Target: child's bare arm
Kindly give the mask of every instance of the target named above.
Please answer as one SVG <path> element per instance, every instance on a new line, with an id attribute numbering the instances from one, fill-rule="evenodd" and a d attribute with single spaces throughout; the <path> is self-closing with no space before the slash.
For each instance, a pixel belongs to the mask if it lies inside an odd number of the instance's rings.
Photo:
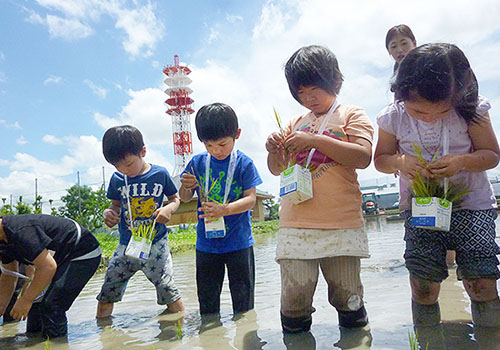
<path id="1" fill-rule="evenodd" d="M 57 268 L 57 264 L 52 256 L 47 249 L 43 249 L 41 253 L 32 261 L 36 268 L 33 280 L 30 285 L 16 302 L 11 312 L 12 317 L 18 320 L 25 320 L 34 300 L 49 284 L 52 280 Z"/>
<path id="2" fill-rule="evenodd" d="M 202 218 L 216 218 L 235 214 L 242 213 L 251 209 L 255 206 L 256 200 L 256 187 L 243 191 L 243 196 L 237 200 L 233 202 L 225 204 L 222 204 L 214 202 L 203 202 L 201 207 L 197 210 L 205 212 L 198 217 Z"/>
<path id="3" fill-rule="evenodd" d="M 410 155 L 397 153 L 397 140 L 395 136 L 379 128 L 379 135 L 374 157 L 374 163 L 377 170 L 384 173 L 392 173 L 399 171 L 406 177 L 411 180 L 419 173 L 425 172 L 425 165 L 419 161 L 417 157 Z"/>
<path id="4" fill-rule="evenodd" d="M 180 204 L 180 202 L 179 198 L 176 193 L 175 195 L 168 196 L 168 203 L 164 206 L 156 210 L 155 215 L 156 215 L 156 219 L 158 223 L 166 224 L 170 220 L 172 215 L 178 208 Z"/>
<path id="5" fill-rule="evenodd" d="M 487 113 L 479 119 L 477 123 L 471 123 L 468 129 L 473 145 L 473 152 L 464 154 L 449 154 L 438 159 L 434 162 L 428 165 L 428 169 L 433 175 L 449 177 L 462 170 L 474 172 L 482 171 L 494 168 L 498 165 L 500 152 L 497 139 L 493 130 L 490 119 L 489 114 Z"/>
<path id="6" fill-rule="evenodd" d="M 7 307 L 14 293 L 17 281 L 16 277 L 8 275 L 4 273 L 0 275 L 0 316 L 4 314 Z M 1 264 L 5 268 L 18 273 L 18 261 L 14 261 L 8 264 Z"/>

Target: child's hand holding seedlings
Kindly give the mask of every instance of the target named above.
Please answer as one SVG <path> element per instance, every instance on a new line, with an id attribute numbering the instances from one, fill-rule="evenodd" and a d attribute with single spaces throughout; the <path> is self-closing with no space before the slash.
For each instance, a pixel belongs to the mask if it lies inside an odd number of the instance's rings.
<path id="1" fill-rule="evenodd" d="M 406 154 L 400 154 L 397 158 L 398 164 L 397 168 L 401 174 L 408 178 L 409 180 L 413 180 L 419 173 L 423 176 L 433 176 L 427 169 L 428 164 L 424 164 L 418 157 Z"/>
<path id="2" fill-rule="evenodd" d="M 198 188 L 198 183 L 195 175 L 187 173 L 184 173 L 181 178 L 180 181 L 182 185 L 185 189 L 192 190 L 194 190 L 197 186 Z"/>
<path id="3" fill-rule="evenodd" d="M 289 152 L 296 153 L 313 148 L 313 144 L 315 135 L 313 134 L 301 131 L 294 131 L 286 137 L 284 145 Z"/>
<path id="4" fill-rule="evenodd" d="M 277 132 L 273 132 L 267 138 L 265 146 L 267 151 L 272 154 L 273 154 L 285 151 L 284 150 L 283 140 L 281 134 Z"/>
<path id="5" fill-rule="evenodd" d="M 208 218 L 210 219 L 205 222 L 209 222 L 213 221 L 218 218 L 228 215 L 227 209 L 227 205 L 218 203 L 216 202 L 202 202 L 202 206 L 197 210 L 205 213 L 200 215 L 199 214 L 199 218 L 205 219 Z"/>
<path id="6" fill-rule="evenodd" d="M 438 177 L 450 177 L 454 175 L 460 171 L 464 169 L 463 159 L 465 155 L 461 154 L 448 154 L 444 156 L 427 165 L 427 168 L 431 176 Z"/>

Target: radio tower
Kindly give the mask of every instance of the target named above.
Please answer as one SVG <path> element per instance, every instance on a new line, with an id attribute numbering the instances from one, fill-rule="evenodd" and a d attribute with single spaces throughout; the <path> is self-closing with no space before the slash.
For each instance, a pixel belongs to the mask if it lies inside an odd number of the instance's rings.
<path id="1" fill-rule="evenodd" d="M 172 176 L 180 174 L 184 169 L 193 153 L 190 116 L 194 111 L 191 106 L 194 100 L 189 97 L 193 90 L 187 86 L 193 81 L 187 76 L 192 72 L 188 67 L 179 65 L 179 56 L 174 54 L 174 65 L 165 67 L 163 72 L 166 76 L 164 81 L 168 88 L 164 91 L 169 97 L 165 102 L 168 106 L 167 112 L 172 118 L 173 147 L 175 158 L 175 167 Z"/>

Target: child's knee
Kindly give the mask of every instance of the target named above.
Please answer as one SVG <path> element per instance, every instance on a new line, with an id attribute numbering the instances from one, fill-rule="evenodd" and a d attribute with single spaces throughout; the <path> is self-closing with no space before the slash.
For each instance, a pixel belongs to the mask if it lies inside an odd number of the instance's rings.
<path id="1" fill-rule="evenodd" d="M 496 279 L 478 278 L 476 279 L 464 279 L 463 284 L 466 290 L 472 301 L 482 302 L 498 298 L 497 290 L 496 285 Z"/>
<path id="2" fill-rule="evenodd" d="M 410 281 L 412 293 L 412 300 L 422 304 L 433 304 L 437 302 L 439 294 L 440 288 L 440 283 L 411 276 Z"/>

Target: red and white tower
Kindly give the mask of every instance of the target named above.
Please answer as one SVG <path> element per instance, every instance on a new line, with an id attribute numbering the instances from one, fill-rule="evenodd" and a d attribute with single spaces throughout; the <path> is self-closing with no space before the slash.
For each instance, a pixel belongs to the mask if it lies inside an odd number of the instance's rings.
<path id="1" fill-rule="evenodd" d="M 179 56 L 174 54 L 174 65 L 165 67 L 163 72 L 166 76 L 164 81 L 168 88 L 164 91 L 169 97 L 165 102 L 169 107 L 166 113 L 172 116 L 172 122 L 173 144 L 175 159 L 175 168 L 172 177 L 180 174 L 184 169 L 193 153 L 191 127 L 190 116 L 194 111 L 191 106 L 194 100 L 189 97 L 193 90 L 187 86 L 193 81 L 187 76 L 192 72 L 188 67 L 179 65 Z"/>

